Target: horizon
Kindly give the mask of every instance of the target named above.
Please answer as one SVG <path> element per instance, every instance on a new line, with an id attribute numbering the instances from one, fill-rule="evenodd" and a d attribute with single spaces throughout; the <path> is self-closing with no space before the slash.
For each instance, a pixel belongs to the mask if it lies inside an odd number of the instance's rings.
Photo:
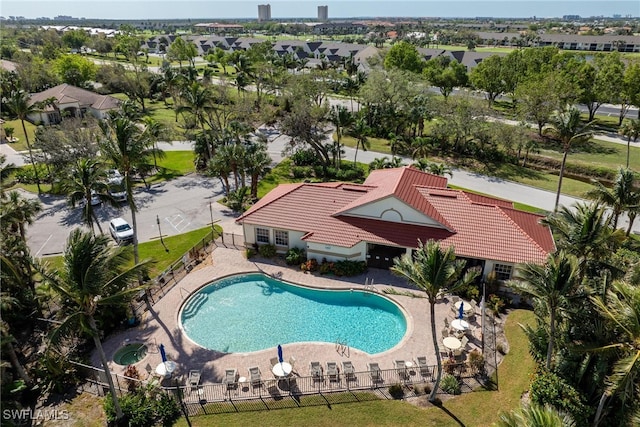
<path id="1" fill-rule="evenodd" d="M 316 19 L 318 6 L 328 5 L 329 20 L 349 19 L 402 18 L 454 18 L 533 19 L 561 18 L 565 15 L 577 15 L 582 18 L 622 16 L 636 18 L 640 15 L 640 5 L 637 1 L 575 0 L 554 1 L 546 0 L 521 0 L 499 1 L 469 0 L 435 0 L 390 2 L 358 0 L 343 2 L 317 0 L 277 1 L 242 1 L 216 0 L 202 1 L 184 0 L 162 1 L 145 0 L 125 1 L 87 0 L 6 0 L 0 6 L 0 15 L 6 18 L 13 16 L 35 19 L 44 17 L 52 19 L 57 16 L 69 16 L 80 19 L 149 20 L 191 19 L 200 20 L 237 20 L 258 19 L 258 4 L 271 4 L 271 21 L 282 19 Z M 362 12 L 365 7 L 368 13 Z"/>

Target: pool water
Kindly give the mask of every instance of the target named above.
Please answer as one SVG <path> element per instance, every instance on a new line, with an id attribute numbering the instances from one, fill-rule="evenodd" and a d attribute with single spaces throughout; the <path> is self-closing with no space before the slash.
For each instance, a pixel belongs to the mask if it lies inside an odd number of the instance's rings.
<path id="1" fill-rule="evenodd" d="M 120 365 L 126 366 L 132 364 L 136 363 L 143 359 L 146 355 L 147 351 L 146 345 L 139 343 L 135 343 L 131 344 L 128 344 L 116 351 L 113 357 L 114 362 Z"/>
<path id="2" fill-rule="evenodd" d="M 398 306 L 387 298 L 367 292 L 355 291 L 317 290 L 286 283 L 262 274 L 251 274 L 225 278 L 207 285 L 189 297 L 180 314 L 181 326 L 188 337 L 202 347 L 223 352 L 250 352 L 275 347 L 279 344 L 302 342 L 321 342 L 334 343 L 339 340 L 354 348 L 373 354 L 392 349 L 406 334 L 406 319 Z"/>

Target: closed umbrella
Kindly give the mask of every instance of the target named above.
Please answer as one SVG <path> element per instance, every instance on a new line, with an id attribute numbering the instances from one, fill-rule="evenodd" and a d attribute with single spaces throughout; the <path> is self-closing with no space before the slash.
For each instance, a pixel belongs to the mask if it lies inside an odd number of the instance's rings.
<path id="1" fill-rule="evenodd" d="M 283 358 L 283 353 L 282 346 L 280 345 L 277 346 L 278 358 L 280 363 L 283 363 L 284 359 Z"/>
<path id="2" fill-rule="evenodd" d="M 159 348 L 162 360 L 163 363 L 167 361 L 167 359 L 164 345 L 162 344 L 160 344 Z"/>
<path id="3" fill-rule="evenodd" d="M 458 318 L 461 319 L 463 319 L 464 311 L 464 303 L 462 300 L 459 309 L 459 314 Z"/>

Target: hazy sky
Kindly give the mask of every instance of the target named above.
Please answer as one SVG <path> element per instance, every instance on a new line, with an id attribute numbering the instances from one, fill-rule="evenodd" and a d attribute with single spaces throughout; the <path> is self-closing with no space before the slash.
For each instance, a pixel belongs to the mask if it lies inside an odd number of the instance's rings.
<path id="1" fill-rule="evenodd" d="M 477 17 L 559 17 L 570 14 L 584 17 L 616 14 L 640 16 L 640 1 L 574 0 L 557 1 L 549 0 L 512 0 L 496 1 L 474 0 L 369 1 L 365 0 L 335 1 L 311 0 L 283 1 L 249 1 L 209 0 L 205 1 L 177 0 L 170 1 L 146 0 L 114 1 L 102 0 L 2 0 L 0 4 L 0 16 L 23 16 L 29 18 L 69 15 L 76 17 L 114 19 L 144 19 L 191 18 L 204 19 L 257 18 L 257 4 L 270 3 L 272 19 L 285 18 L 306 18 L 317 17 L 317 5 L 329 5 L 329 18 L 362 17 Z"/>

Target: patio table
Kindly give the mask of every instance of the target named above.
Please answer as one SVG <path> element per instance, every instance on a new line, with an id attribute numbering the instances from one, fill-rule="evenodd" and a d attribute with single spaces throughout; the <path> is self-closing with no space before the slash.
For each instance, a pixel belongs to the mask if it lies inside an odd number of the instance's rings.
<path id="1" fill-rule="evenodd" d="M 468 322 L 462 319 L 453 319 L 455 320 L 451 321 L 451 326 L 455 329 L 459 331 L 466 331 L 470 326 Z"/>
<path id="2" fill-rule="evenodd" d="M 276 364 L 272 367 L 272 372 L 276 378 L 285 378 L 290 375 L 292 371 L 292 365 L 286 362 L 281 362 Z"/>
<path id="3" fill-rule="evenodd" d="M 450 350 L 455 350 L 459 349 L 462 345 L 461 341 L 455 337 L 450 336 L 445 338 L 444 338 L 443 342 L 444 346 Z"/>
<path id="4" fill-rule="evenodd" d="M 177 364 L 173 361 L 165 361 L 167 362 L 163 362 L 157 366 L 155 370 L 156 374 L 166 379 L 166 378 L 170 378 L 177 367 Z"/>
<path id="5" fill-rule="evenodd" d="M 469 301 L 460 300 L 456 302 L 455 301 L 454 306 L 457 314 L 458 311 L 459 313 L 460 306 L 463 302 L 464 304 L 463 311 L 465 315 L 468 315 L 474 313 L 474 309 Z"/>

